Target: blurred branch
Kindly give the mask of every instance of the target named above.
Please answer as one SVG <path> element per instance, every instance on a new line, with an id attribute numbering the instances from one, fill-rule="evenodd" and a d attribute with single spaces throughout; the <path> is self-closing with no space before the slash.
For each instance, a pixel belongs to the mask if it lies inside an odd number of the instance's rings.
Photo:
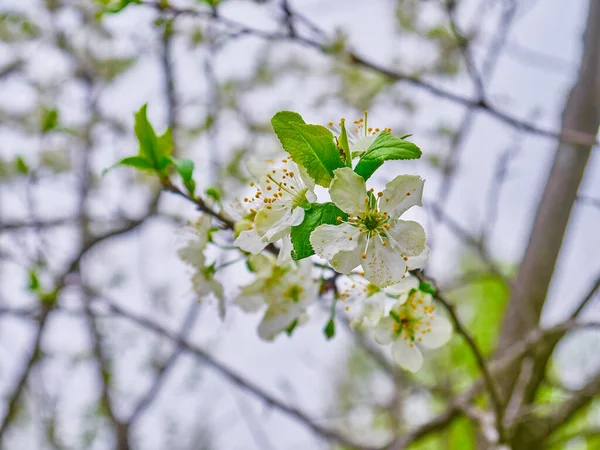
<path id="1" fill-rule="evenodd" d="M 416 76 L 404 73 L 394 69 L 383 66 L 353 51 L 344 52 L 350 63 L 376 72 L 392 80 L 406 82 L 433 95 L 463 106 L 480 110 L 506 124 L 520 129 L 527 132 L 569 143 L 587 146 L 593 146 L 598 145 L 595 134 L 564 128 L 559 132 L 554 130 L 543 128 L 502 111 L 484 100 L 474 100 L 444 89 L 437 86 Z M 215 21 L 225 26 L 236 30 L 236 35 L 247 35 L 273 41 L 280 41 L 289 40 L 326 54 L 331 54 L 331 46 L 329 42 L 319 42 L 307 37 L 296 35 L 290 36 L 289 33 L 271 32 L 255 28 L 248 27 L 236 21 L 223 16 L 215 10 L 203 10 L 191 8 L 180 8 L 160 2 L 142 1 L 141 4 L 162 11 L 168 11 L 175 15 L 191 16 Z M 316 29 L 317 27 L 313 22 L 311 28 Z M 303 21 L 307 23 L 308 19 L 304 17 Z"/>
<path id="2" fill-rule="evenodd" d="M 563 336 L 566 331 L 581 329 L 600 329 L 600 323 L 596 322 L 583 323 L 573 320 L 568 320 L 550 328 L 533 330 L 521 341 L 515 344 L 489 362 L 489 368 L 490 374 L 496 377 L 502 373 L 513 362 L 520 359 L 545 341 L 553 339 L 557 336 Z M 465 409 L 476 397 L 485 385 L 484 380 L 480 379 L 473 382 L 469 389 L 448 402 L 446 409 L 429 421 L 419 426 L 405 435 L 390 446 L 390 450 L 400 450 L 428 436 L 445 428 L 464 413 Z"/>
<path id="3" fill-rule="evenodd" d="M 169 180 L 163 180 L 163 189 L 168 192 L 170 192 L 184 198 L 189 201 L 195 204 L 198 210 L 207 214 L 219 220 L 226 228 L 233 229 L 234 225 L 234 221 L 222 213 L 218 212 L 214 210 L 204 202 L 204 200 L 199 197 L 192 198 L 170 182 Z"/>
<path id="4" fill-rule="evenodd" d="M 462 241 L 467 245 L 476 251 L 481 260 L 484 262 L 490 272 L 504 281 L 508 284 L 508 280 L 494 261 L 480 241 L 468 232 L 457 222 L 444 212 L 442 208 L 436 203 L 426 203 L 424 206 L 432 211 L 437 220 L 442 222 Z"/>
<path id="5" fill-rule="evenodd" d="M 486 361 L 474 338 L 460 319 L 454 305 L 441 294 L 438 289 L 434 297 L 438 301 L 443 304 L 449 314 L 455 330 L 459 334 L 463 337 L 475 358 L 478 366 L 483 376 L 484 382 L 495 413 L 496 425 L 500 438 L 500 442 L 504 442 L 503 421 L 504 412 L 503 405 L 496 382 L 492 376 L 490 370 Z M 436 283 L 430 278 L 425 276 L 419 270 L 415 274 L 419 280 Z"/>
<path id="6" fill-rule="evenodd" d="M 573 207 L 592 149 L 591 145 L 562 142 L 557 146 L 551 171 L 538 206 L 527 246 L 503 320 L 499 346 L 504 349 L 521 340 L 531 330 L 538 326 L 555 270 Z M 562 128 L 569 130 L 577 129 L 589 134 L 596 134 L 600 123 L 600 1 L 590 1 L 583 41 L 583 49 L 578 77 L 569 95 L 563 111 Z M 525 394 L 525 404 L 533 402 L 539 386 L 544 377 L 548 360 L 552 353 L 552 345 L 536 354 L 534 374 Z M 517 430 L 511 442 L 515 450 L 526 449 L 538 441 L 534 427 L 527 425 Z M 499 379 L 502 392 L 509 398 L 519 374 L 519 364 L 516 360 Z"/>
<path id="7" fill-rule="evenodd" d="M 148 408 L 158 395 L 164 383 L 169 372 L 183 351 L 181 346 L 178 344 L 169 357 L 160 367 L 155 376 L 153 383 L 141 397 L 127 421 L 130 424 L 135 422 Z M 200 305 L 197 299 L 194 298 L 185 315 L 185 319 L 178 334 L 178 339 L 185 340 L 191 331 L 197 317 Z"/>
<path id="8" fill-rule="evenodd" d="M 596 295 L 600 287 L 600 274 L 599 274 L 588 292 L 579 303 L 578 305 L 571 315 L 571 319 L 575 319 L 583 310 L 593 299 L 599 299 Z"/>
<path id="9" fill-rule="evenodd" d="M 583 430 L 578 430 L 556 438 L 550 439 L 546 444 L 549 449 L 554 447 L 561 446 L 560 448 L 564 450 L 566 444 L 573 439 L 600 439 L 600 427 L 593 427 Z"/>
<path id="10" fill-rule="evenodd" d="M 436 194 L 436 201 L 443 209 L 449 197 L 456 169 L 464 143 L 473 126 L 478 108 L 475 106 L 469 106 L 463 116 L 457 131 L 452 136 L 449 153 L 446 158 L 443 166 L 441 182 Z M 493 74 L 501 53 L 504 47 L 515 17 L 516 10 L 515 5 L 511 3 L 504 6 L 504 10 L 501 17 L 496 31 L 487 49 L 482 68 L 481 75 L 482 79 L 488 79 Z"/>
<path id="11" fill-rule="evenodd" d="M 41 310 L 40 317 L 30 353 L 17 380 L 16 384 L 12 391 L 7 395 L 3 401 L 7 406 L 5 415 L 0 426 L 0 443 L 7 429 L 14 419 L 16 415 L 17 408 L 30 373 L 41 353 L 41 346 L 42 338 L 47 322 L 49 314 L 52 309 L 52 305 L 44 305 Z"/>
<path id="12" fill-rule="evenodd" d="M 0 232 L 14 231 L 19 230 L 31 228 L 40 229 L 45 228 L 49 228 L 67 225 L 71 225 L 77 223 L 77 218 L 63 218 L 61 219 L 42 220 L 34 221 L 10 222 L 4 222 L 0 223 Z"/>
<path id="13" fill-rule="evenodd" d="M 456 21 L 456 0 L 446 0 L 446 10 L 451 30 L 454 36 L 465 61 L 467 68 L 477 92 L 477 96 L 480 101 L 485 101 L 486 95 L 482 76 L 480 74 L 475 64 L 469 42 L 469 38 L 463 35 L 459 30 Z"/>
<path id="14" fill-rule="evenodd" d="M 583 195 L 579 195 L 577 198 L 579 202 L 585 203 L 600 209 L 600 198 L 596 198 L 588 196 Z"/>
<path id="15" fill-rule="evenodd" d="M 86 298 L 85 315 L 87 319 L 88 328 L 92 345 L 92 352 L 97 364 L 98 376 L 101 389 L 101 404 L 105 412 L 115 431 L 116 444 L 116 449 L 121 450 L 130 450 L 128 431 L 128 424 L 119 420 L 114 410 L 113 401 L 109 385 L 111 377 L 110 361 L 105 354 L 102 346 L 101 337 L 97 327 L 96 320 L 92 311 L 89 305 L 89 298 Z M 85 293 L 83 297 L 89 297 Z"/>
<path id="16" fill-rule="evenodd" d="M 10 63 L 7 64 L 1 68 L 0 69 L 0 79 L 7 77 L 16 72 L 20 70 L 23 66 L 24 62 L 21 60 L 15 60 Z"/>
<path id="17" fill-rule="evenodd" d="M 240 413 L 248 429 L 257 449 L 262 450 L 274 450 L 275 448 L 271 443 L 268 436 L 265 432 L 264 426 L 256 417 L 254 413 L 245 400 L 239 397 L 234 395 Z"/>
<path id="18" fill-rule="evenodd" d="M 218 361 L 211 355 L 201 348 L 174 334 L 159 324 L 123 309 L 105 296 L 101 296 L 104 303 L 115 313 L 142 327 L 174 342 L 182 348 L 200 358 L 208 366 L 220 374 L 225 379 L 242 389 L 248 391 L 262 400 L 267 404 L 296 420 L 323 438 L 343 444 L 349 448 L 359 450 L 375 450 L 378 448 L 354 443 L 342 435 L 333 430 L 328 429 L 314 422 L 309 416 L 295 408 L 282 402 L 253 383 L 245 379 L 233 370 Z"/>
<path id="19" fill-rule="evenodd" d="M 544 415 L 527 422 L 527 426 L 537 443 L 541 442 L 548 438 L 548 436 L 560 427 L 565 424 L 580 410 L 587 405 L 600 394 L 600 372 L 595 377 L 590 380 L 583 388 L 574 392 L 572 397 L 556 406 L 553 412 Z"/>

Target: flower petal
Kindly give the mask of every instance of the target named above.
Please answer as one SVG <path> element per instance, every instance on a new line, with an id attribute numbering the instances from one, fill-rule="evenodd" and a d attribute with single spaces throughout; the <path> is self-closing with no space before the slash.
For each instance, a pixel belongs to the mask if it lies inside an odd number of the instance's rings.
<path id="1" fill-rule="evenodd" d="M 234 304 L 238 305 L 243 311 L 248 312 L 256 312 L 264 305 L 264 301 L 262 297 L 257 295 L 251 296 L 240 295 L 234 299 Z"/>
<path id="2" fill-rule="evenodd" d="M 354 250 L 350 251 L 340 251 L 329 261 L 333 268 L 338 272 L 343 274 L 347 274 L 360 265 L 362 261 L 361 256 L 361 247 L 359 244 Z"/>
<path id="3" fill-rule="evenodd" d="M 290 232 L 291 227 L 301 224 L 304 219 L 305 211 L 302 207 L 297 207 L 292 210 L 287 208 L 279 210 L 263 208 L 257 214 L 255 220 L 257 232 L 260 236 L 264 231 L 263 239 L 270 243 L 274 242 Z"/>
<path id="4" fill-rule="evenodd" d="M 406 263 L 401 254 L 390 245 L 384 246 L 376 236 L 369 241 L 370 246 L 366 252 L 366 258 L 362 260 L 362 266 L 365 273 L 365 278 L 374 284 L 382 288 L 399 283 L 402 279 L 406 271 Z"/>
<path id="5" fill-rule="evenodd" d="M 425 249 L 426 235 L 422 226 L 418 223 L 414 221 L 394 220 L 396 221 L 391 221 L 391 228 L 388 232 L 390 236 L 390 240 L 396 251 L 407 257 L 420 255 Z"/>
<path id="6" fill-rule="evenodd" d="M 367 150 L 375 140 L 377 136 L 367 136 L 365 137 L 357 140 L 351 149 L 354 152 L 363 152 Z"/>
<path id="7" fill-rule="evenodd" d="M 365 181 L 361 176 L 357 174 L 349 167 L 334 169 L 334 177 L 330 186 L 330 196 L 332 201 L 342 210 L 352 216 L 360 215 L 365 209 L 365 198 L 367 198 Z"/>
<path id="8" fill-rule="evenodd" d="M 255 225 L 257 234 L 262 237 L 270 230 L 281 220 L 285 217 L 289 215 L 291 211 L 289 208 L 281 207 L 269 209 L 263 206 L 256 214 L 255 219 Z"/>
<path id="9" fill-rule="evenodd" d="M 415 256 L 411 256 L 407 257 L 406 263 L 409 271 L 422 268 L 426 265 L 429 259 L 430 255 L 430 248 L 426 245 L 425 248 L 419 255 Z"/>
<path id="10" fill-rule="evenodd" d="M 281 245 L 277 259 L 277 265 L 284 266 L 292 262 L 291 252 L 293 249 L 291 238 L 288 234 L 281 239 Z"/>
<path id="11" fill-rule="evenodd" d="M 255 255 L 259 253 L 266 247 L 267 243 L 263 241 L 261 237 L 257 233 L 255 229 L 242 231 L 239 235 L 235 240 L 233 244 L 238 247 L 242 250 L 250 253 Z"/>
<path id="12" fill-rule="evenodd" d="M 434 349 L 442 346 L 450 340 L 453 328 L 450 322 L 443 317 L 437 316 L 432 316 L 429 320 L 430 322 L 429 331 L 420 336 L 421 339 L 420 344 L 428 348 Z"/>
<path id="13" fill-rule="evenodd" d="M 384 293 L 394 296 L 399 296 L 404 294 L 408 294 L 412 289 L 418 289 L 420 282 L 415 276 L 409 275 L 402 280 L 398 283 L 390 286 L 384 289 Z"/>
<path id="14" fill-rule="evenodd" d="M 258 328 L 258 333 L 261 338 L 269 341 L 274 339 L 276 335 L 288 328 L 297 318 L 299 318 L 303 311 L 302 305 L 294 302 L 286 302 L 282 304 L 272 304 L 267 310 L 263 319 Z"/>
<path id="15" fill-rule="evenodd" d="M 377 323 L 383 316 L 385 312 L 385 304 L 388 297 L 382 292 L 377 292 L 371 296 L 367 297 L 364 302 L 364 314 L 367 319 L 372 323 Z"/>
<path id="16" fill-rule="evenodd" d="M 339 251 L 349 251 L 353 250 L 357 247 L 359 239 L 359 229 L 348 223 L 343 223 L 339 225 L 334 225 L 324 224 L 317 227 L 311 234 L 309 240 L 316 254 L 330 261 Z"/>
<path id="17" fill-rule="evenodd" d="M 248 264 L 252 271 L 256 273 L 257 278 L 261 279 L 267 278 L 271 276 L 274 266 L 274 258 L 270 255 L 261 253 L 254 255 L 248 257 Z"/>
<path id="18" fill-rule="evenodd" d="M 416 175 L 400 175 L 387 183 L 380 201 L 380 211 L 387 212 L 390 217 L 397 218 L 413 206 L 417 205 L 422 207 L 422 199 L 424 180 Z"/>
<path id="19" fill-rule="evenodd" d="M 374 328 L 373 333 L 373 338 L 380 344 L 385 345 L 390 343 L 394 340 L 395 336 L 394 326 L 396 322 L 394 319 L 388 316 L 380 320 L 376 327 Z"/>
<path id="20" fill-rule="evenodd" d="M 203 251 L 206 245 L 200 241 L 190 241 L 186 246 L 179 249 L 179 255 L 181 260 L 185 262 L 198 270 L 204 270 L 206 258 L 205 257 Z"/>
<path id="21" fill-rule="evenodd" d="M 314 196 L 313 192 L 315 187 L 315 183 L 311 176 L 309 175 L 307 171 L 303 166 L 293 165 L 296 167 L 301 179 L 307 188 L 309 189 L 307 193 L 307 199 L 311 202 L 316 201 L 316 197 L 315 196 L 315 200 L 310 200 L 308 197 L 310 192 L 311 195 Z"/>
<path id="22" fill-rule="evenodd" d="M 417 372 L 422 367 L 423 361 L 423 357 L 421 352 L 415 344 L 409 339 L 399 338 L 392 345 L 392 356 L 398 365 L 411 372 Z"/>
<path id="23" fill-rule="evenodd" d="M 364 306 L 364 301 L 358 300 L 351 305 L 347 311 L 347 315 L 349 319 L 351 328 L 356 329 L 361 327 L 363 323 L 364 315 L 365 317 Z"/>

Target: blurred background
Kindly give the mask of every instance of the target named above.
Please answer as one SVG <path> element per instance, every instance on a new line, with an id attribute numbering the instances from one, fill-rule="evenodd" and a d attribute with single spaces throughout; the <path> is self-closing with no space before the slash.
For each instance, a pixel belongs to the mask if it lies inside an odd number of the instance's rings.
<path id="1" fill-rule="evenodd" d="M 352 332 L 339 314 L 335 339 L 327 340 L 322 331 L 329 317 L 330 299 L 318 302 L 307 325 L 270 343 L 259 340 L 256 330 L 260 318 L 229 305 L 242 284 L 252 279 L 242 262 L 217 273 L 227 292 L 226 318 L 221 321 L 215 301 L 197 302 L 187 269 L 176 253 L 193 233 L 188 223 L 199 216 L 193 204 L 162 190 L 156 179 L 125 167 L 102 173 L 121 158 L 137 152 L 132 115 L 144 104 L 157 131 L 172 127 L 176 155 L 195 161 L 198 191 L 235 218 L 239 200 L 249 191 L 245 161 L 272 157 L 282 151 L 268 121 L 277 110 L 297 110 L 309 124 L 359 118 L 368 108 L 370 123 L 399 135 L 410 134 L 423 151 L 422 160 L 389 162 L 372 180 L 375 188 L 399 173 L 417 173 L 426 179 L 423 208 L 409 213 L 425 226 L 433 255 L 425 271 L 436 280 L 489 362 L 540 324 L 546 329 L 574 317 L 587 321 L 599 320 L 598 279 L 600 272 L 600 159 L 595 141 L 600 119 L 600 1 L 596 0 L 367 0 L 232 0 L 212 1 L 4 0 L 0 1 L 0 445 L 4 449 L 282 449 L 361 448 L 460 449 L 495 448 L 484 439 L 493 409 L 480 388 L 481 368 L 458 332 L 446 347 L 427 354 L 425 367 L 413 376 L 395 367 L 384 350 L 360 333 Z M 600 449 L 600 334 L 597 328 L 567 328 L 543 341 L 512 374 L 497 375 L 513 434 L 512 448 Z M 234 259 L 224 250 L 212 256 L 221 263 Z M 199 351 L 184 351 L 182 339 Z M 526 387 L 516 396 L 524 372 Z"/>

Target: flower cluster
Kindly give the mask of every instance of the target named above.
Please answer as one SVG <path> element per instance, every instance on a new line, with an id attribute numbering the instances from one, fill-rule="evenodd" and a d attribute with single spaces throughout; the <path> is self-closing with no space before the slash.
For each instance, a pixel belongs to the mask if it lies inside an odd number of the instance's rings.
<path id="1" fill-rule="evenodd" d="M 248 267 L 255 277 L 251 283 L 241 287 L 234 303 L 246 312 L 265 311 L 257 332 L 262 339 L 271 340 L 283 332 L 291 333 L 308 319 L 308 310 L 321 294 L 333 291 L 332 315 L 325 329 L 328 338 L 334 334 L 335 300 L 344 305 L 351 326 L 369 332 L 381 345 L 390 345 L 392 356 L 399 365 L 410 371 L 417 371 L 422 365 L 421 347 L 436 348 L 448 341 L 452 329 L 448 321 L 435 315 L 432 295 L 409 273 L 426 265 L 430 254 L 424 229 L 419 223 L 402 218 L 411 207 L 422 205 L 424 180 L 417 175 L 404 174 L 393 177 L 381 191 L 368 186 L 369 178 L 388 160 L 418 159 L 422 153 L 414 143 L 392 135 L 390 128 L 371 128 L 366 115 L 355 121 L 351 130 L 347 130 L 344 118 L 336 125 L 329 123 L 329 128 L 308 124 L 296 113 L 283 111 L 272 117 L 273 128 L 287 153 L 285 157 L 262 164 L 251 162 L 247 166 L 252 177 L 250 194 L 243 198 L 244 215 L 234 225 L 235 246 L 245 253 Z M 192 282 L 201 296 L 210 292 L 222 298 L 222 291 L 204 260 L 205 239 L 201 238 L 181 251 L 181 257 L 197 270 Z M 319 279 L 314 275 L 324 273 L 324 267 L 338 273 L 333 278 Z M 317 199 L 316 190 L 317 184 L 327 192 L 329 199 Z M 318 256 L 322 262 L 312 261 L 312 255 Z"/>

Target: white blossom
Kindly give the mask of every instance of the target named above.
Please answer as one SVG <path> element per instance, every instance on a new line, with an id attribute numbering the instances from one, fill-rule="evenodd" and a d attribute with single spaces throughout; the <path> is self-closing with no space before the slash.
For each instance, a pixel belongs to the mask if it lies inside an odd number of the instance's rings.
<path id="1" fill-rule="evenodd" d="M 279 165 L 271 161 L 261 175 L 255 175 L 259 183 L 251 182 L 251 186 L 257 188 L 254 197 L 245 197 L 244 202 L 251 204 L 250 210 L 254 217 L 254 221 L 248 225 L 246 230 L 240 232 L 234 243 L 243 250 L 256 255 L 269 244 L 289 235 L 292 227 L 301 224 L 304 219 L 305 209 L 309 203 L 316 201 L 316 197 L 314 193 L 314 181 L 299 167 L 288 158 L 284 158 Z M 254 169 L 250 171 L 256 173 L 258 170 Z"/>
<path id="2" fill-rule="evenodd" d="M 375 140 L 378 134 L 382 131 L 391 132 L 391 128 L 384 128 L 382 129 L 368 126 L 368 112 L 365 110 L 363 118 L 353 121 L 353 126 L 348 126 L 344 118 L 340 119 L 339 125 L 335 125 L 332 121 L 328 123 L 329 128 L 336 134 L 338 139 L 341 135 L 342 131 L 342 122 L 345 128 L 349 146 L 351 153 L 357 152 L 362 153 L 368 149 Z"/>
<path id="3" fill-rule="evenodd" d="M 250 256 L 249 263 L 256 275 L 256 279 L 251 283 L 241 288 L 241 292 L 233 302 L 247 312 L 255 312 L 266 306 L 266 311 L 258 329 L 259 336 L 266 340 L 272 340 L 280 333 L 286 330 L 296 322 L 297 326 L 306 320 L 306 310 L 316 299 L 318 295 L 318 282 L 312 278 L 312 263 L 308 260 L 304 260 L 298 263 L 288 263 L 282 266 L 270 255 L 261 254 Z"/>
<path id="4" fill-rule="evenodd" d="M 373 334 L 376 341 L 384 345 L 391 344 L 392 357 L 400 366 L 412 372 L 418 371 L 422 367 L 423 357 L 420 347 L 432 349 L 438 348 L 447 343 L 451 336 L 452 326 L 448 320 L 434 314 L 435 308 L 431 295 L 416 289 L 412 289 L 406 298 L 400 298 L 394 305 L 387 316 L 381 319 L 375 328 Z"/>
<path id="5" fill-rule="evenodd" d="M 179 249 L 179 255 L 182 261 L 183 261 L 193 268 L 195 273 L 192 277 L 192 284 L 197 295 L 201 299 L 211 294 L 215 296 L 219 302 L 219 309 L 221 317 L 225 314 L 223 285 L 214 278 L 215 273 L 213 265 L 207 265 L 204 252 L 210 240 L 210 236 L 212 228 L 212 221 L 210 216 L 206 215 L 202 215 L 195 224 L 195 229 L 196 233 L 193 239 L 188 242 L 187 245 Z"/>
<path id="6" fill-rule="evenodd" d="M 418 222 L 401 220 L 400 216 L 415 204 L 421 206 L 424 181 L 417 175 L 400 175 L 388 183 L 382 192 L 375 193 L 373 189 L 367 191 L 365 180 L 349 167 L 336 169 L 330 187 L 331 200 L 350 217 L 345 222 L 338 216 L 339 225 L 322 224 L 314 230 L 310 237 L 311 246 L 318 255 L 328 260 L 338 272 L 349 273 L 361 264 L 366 279 L 380 287 L 384 287 L 399 283 L 408 271 L 422 267 L 428 260 L 429 251 L 425 244 L 426 236 L 423 228 Z"/>

